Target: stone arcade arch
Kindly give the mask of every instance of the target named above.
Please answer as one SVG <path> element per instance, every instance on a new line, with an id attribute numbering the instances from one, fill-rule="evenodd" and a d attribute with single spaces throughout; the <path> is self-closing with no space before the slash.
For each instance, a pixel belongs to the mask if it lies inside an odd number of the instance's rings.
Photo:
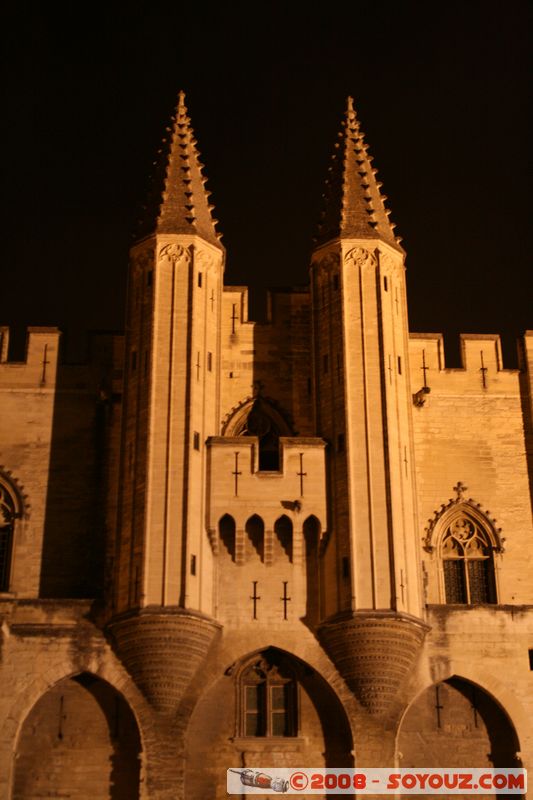
<path id="1" fill-rule="evenodd" d="M 46 692 L 31 709 L 22 726 L 16 748 L 12 795 L 12 800 L 32 800 L 36 797 L 74 797 L 78 800 L 133 800 L 139 796 L 140 760 L 141 743 L 138 727 L 131 709 L 121 694 L 105 681 L 90 673 L 84 673 L 62 680 Z"/>
<path id="2" fill-rule="evenodd" d="M 239 659 L 216 679 L 202 695 L 192 715 L 187 734 L 186 753 L 187 768 L 185 786 L 187 800 L 221 800 L 226 797 L 226 770 L 230 767 L 264 767 L 269 765 L 302 767 L 327 766 L 336 767 L 353 766 L 353 741 L 347 716 L 336 694 L 320 674 L 301 659 L 279 648 L 268 647 Z M 285 735 L 272 735 L 273 725 L 256 726 L 261 735 L 246 735 L 245 708 L 247 686 L 250 674 L 256 672 L 259 683 L 265 683 L 264 693 L 268 692 L 271 684 L 276 687 L 282 685 L 292 707 L 287 712 L 294 715 L 290 724 L 285 727 Z M 277 707 L 271 698 L 271 707 L 265 706 L 265 714 L 273 712 Z"/>
<path id="3" fill-rule="evenodd" d="M 403 717 L 398 736 L 399 766 L 404 767 L 520 767 L 518 738 L 514 726 L 504 709 L 487 691 L 477 684 L 458 676 L 454 676 L 424 690 L 412 703 Z"/>

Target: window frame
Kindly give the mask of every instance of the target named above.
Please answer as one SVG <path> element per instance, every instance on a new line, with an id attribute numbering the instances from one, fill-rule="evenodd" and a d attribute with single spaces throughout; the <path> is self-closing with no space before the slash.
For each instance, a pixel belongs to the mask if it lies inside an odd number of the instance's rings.
<path id="1" fill-rule="evenodd" d="M 441 521 L 438 538 L 439 592 L 442 605 L 461 605 L 465 606 L 484 605 L 497 605 L 499 596 L 495 553 L 501 553 L 501 545 L 495 541 L 488 520 L 484 520 L 483 515 L 476 513 L 464 503 L 455 507 L 454 512 L 445 516 Z M 472 597 L 472 571 L 468 564 L 482 562 L 486 564 L 486 597 L 482 600 Z M 449 596 L 446 563 L 460 564 L 457 570 L 462 585 L 463 599 L 459 600 Z M 476 540 L 484 545 L 485 555 L 476 557 L 468 554 L 468 544 Z M 455 541 L 462 549 L 462 554 L 455 556 L 446 554 L 445 549 L 449 541 Z M 457 533 L 458 523 L 467 524 L 474 530 L 462 540 L 461 535 Z"/>
<path id="2" fill-rule="evenodd" d="M 6 532 L 7 544 L 5 548 L 7 555 L 4 563 L 0 563 L 0 595 L 13 594 L 13 582 L 15 551 L 18 523 L 22 516 L 22 506 L 19 495 L 10 481 L 4 475 L 0 474 L 0 520 L 1 530 Z"/>
<path id="3" fill-rule="evenodd" d="M 273 659 L 263 654 L 246 663 L 238 675 L 238 728 L 237 735 L 241 738 L 257 740 L 274 740 L 281 741 L 292 740 L 298 736 L 299 726 L 299 685 L 293 670 L 283 662 L 280 671 L 277 657 Z M 283 708 L 274 707 L 274 690 L 283 687 L 284 697 Z M 284 733 L 275 733 L 275 715 L 284 715 Z M 251 687 L 256 689 L 256 709 L 250 708 L 249 697 Z M 252 733 L 248 726 L 248 719 L 253 715 L 257 715 L 256 733 Z"/>

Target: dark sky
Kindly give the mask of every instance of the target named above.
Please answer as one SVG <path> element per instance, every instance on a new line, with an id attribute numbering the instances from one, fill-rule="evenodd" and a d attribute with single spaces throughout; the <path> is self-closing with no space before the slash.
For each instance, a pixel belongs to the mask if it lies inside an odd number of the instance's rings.
<path id="1" fill-rule="evenodd" d="M 451 344 L 457 332 L 502 332 L 506 357 L 513 357 L 514 337 L 533 324 L 529 254 L 531 216 L 527 182 L 529 149 L 528 4 L 523 0 L 440 2 L 332 1 L 319 3 L 262 2 L 82 4 L 17 4 L 3 19 L 5 141 L 2 151 L 6 190 L 4 264 L 0 289 L 0 321 L 17 326 L 55 324 L 68 331 L 71 347 L 85 329 L 122 329 L 128 248 L 137 210 L 144 197 L 151 162 L 180 88 L 184 88 L 228 254 L 226 282 L 263 286 L 306 282 L 311 240 L 319 215 L 323 180 L 348 93 L 352 94 L 407 257 L 411 330 L 445 332 Z"/>

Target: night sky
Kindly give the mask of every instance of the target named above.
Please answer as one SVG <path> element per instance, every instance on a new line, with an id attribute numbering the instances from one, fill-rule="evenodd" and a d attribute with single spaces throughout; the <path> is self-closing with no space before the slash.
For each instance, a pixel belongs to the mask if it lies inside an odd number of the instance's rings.
<path id="1" fill-rule="evenodd" d="M 345 5 L 334 1 L 321 3 L 241 2 L 150 4 L 20 4 L 3 16 L 4 70 L 4 265 L 0 290 L 0 322 L 22 329 L 27 325 L 57 325 L 66 332 L 70 356 L 77 355 L 86 329 L 123 329 L 128 247 L 154 155 L 181 88 L 185 91 L 227 253 L 226 282 L 253 285 L 255 313 L 260 313 L 262 287 L 306 283 L 312 237 L 319 217 L 324 178 L 348 93 L 352 95 L 407 256 L 410 326 L 414 331 L 444 331 L 451 359 L 458 331 L 502 333 L 507 364 L 514 367 L 514 338 L 533 324 L 532 283 L 529 263 L 531 215 L 527 181 L 529 151 L 528 4 L 523 0 L 426 2 L 355 0 Z"/>

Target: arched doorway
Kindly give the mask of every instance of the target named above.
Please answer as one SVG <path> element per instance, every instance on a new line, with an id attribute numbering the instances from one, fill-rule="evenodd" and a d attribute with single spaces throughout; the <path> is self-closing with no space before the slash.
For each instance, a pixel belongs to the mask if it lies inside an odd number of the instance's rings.
<path id="1" fill-rule="evenodd" d="M 301 660 L 278 648 L 270 647 L 244 657 L 227 669 L 201 697 L 192 715 L 187 734 L 186 777 L 185 787 L 187 800 L 226 799 L 226 769 L 233 767 L 308 767 L 327 766 L 334 767 L 353 766 L 351 730 L 344 710 L 336 694 L 318 672 Z"/>
<path id="2" fill-rule="evenodd" d="M 496 767 L 519 768 L 521 764 L 516 755 L 519 751 L 518 739 L 511 721 L 500 705 L 481 687 L 467 680 L 455 676 L 425 690 L 412 704 L 404 716 L 398 738 L 398 749 L 401 754 L 400 767 Z"/>
<path id="3" fill-rule="evenodd" d="M 37 702 L 24 721 L 17 745 L 12 800 L 33 800 L 37 797 L 59 798 L 70 797 L 80 800 L 133 800 L 139 796 L 140 738 L 136 721 L 125 699 L 106 682 L 91 674 L 84 673 L 72 678 L 65 679 L 51 689 Z"/>

